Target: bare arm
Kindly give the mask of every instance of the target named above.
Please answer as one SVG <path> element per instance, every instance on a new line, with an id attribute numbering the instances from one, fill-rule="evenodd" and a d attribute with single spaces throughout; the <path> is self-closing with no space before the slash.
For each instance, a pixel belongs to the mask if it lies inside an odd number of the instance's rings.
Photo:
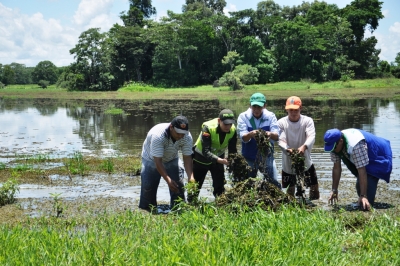
<path id="1" fill-rule="evenodd" d="M 360 190 L 360 196 L 358 200 L 359 206 L 366 210 L 369 210 L 370 208 L 370 204 L 367 198 L 367 187 L 368 185 L 366 168 L 364 167 L 362 167 L 357 169 L 358 171 L 358 175 Z"/>
<path id="2" fill-rule="evenodd" d="M 341 163 L 341 161 L 337 162 L 334 162 L 334 165 L 332 171 L 332 191 L 328 200 L 332 205 L 338 201 L 338 188 L 342 170 Z"/>
<path id="3" fill-rule="evenodd" d="M 169 177 L 167 172 L 163 164 L 162 159 L 161 157 L 153 157 L 156 167 L 157 170 L 163 178 L 167 183 L 170 190 L 176 193 L 180 192 L 179 191 L 179 188 L 175 181 L 174 181 Z"/>
<path id="4" fill-rule="evenodd" d="M 195 182 L 193 175 L 193 165 L 192 156 L 190 155 L 183 155 L 183 160 L 186 173 L 188 177 L 188 182 Z"/>

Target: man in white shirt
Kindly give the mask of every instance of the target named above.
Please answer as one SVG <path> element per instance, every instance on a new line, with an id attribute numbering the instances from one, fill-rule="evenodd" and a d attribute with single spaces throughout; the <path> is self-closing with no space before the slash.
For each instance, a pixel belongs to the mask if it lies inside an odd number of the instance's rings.
<path id="1" fill-rule="evenodd" d="M 185 200 L 184 192 L 183 171 L 179 166 L 179 160 L 178 151 L 181 150 L 183 157 L 184 167 L 190 182 L 194 182 L 193 174 L 192 153 L 193 140 L 189 130 L 189 126 L 187 118 L 183 116 L 177 116 L 169 123 L 162 123 L 154 126 L 148 133 L 143 145 L 142 153 L 141 178 L 141 190 L 139 208 L 149 210 L 157 206 L 156 196 L 161 177 L 167 182 L 170 191 L 171 201 L 171 210 L 178 200 Z"/>
<path id="2" fill-rule="evenodd" d="M 307 187 L 310 187 L 309 196 L 310 200 L 319 199 L 319 191 L 316 171 L 311 158 L 311 152 L 315 139 L 315 129 L 313 119 L 307 116 L 301 114 L 302 102 L 300 98 L 296 96 L 292 96 L 287 99 L 285 109 L 287 111 L 288 115 L 278 120 L 278 126 L 280 131 L 279 142 L 279 146 L 282 151 L 282 187 L 287 188 L 287 193 L 294 196 L 296 181 L 296 174 L 292 168 L 292 161 L 290 155 L 295 149 L 298 149 L 299 153 L 305 157 L 304 163 L 305 165 L 305 182 Z"/>

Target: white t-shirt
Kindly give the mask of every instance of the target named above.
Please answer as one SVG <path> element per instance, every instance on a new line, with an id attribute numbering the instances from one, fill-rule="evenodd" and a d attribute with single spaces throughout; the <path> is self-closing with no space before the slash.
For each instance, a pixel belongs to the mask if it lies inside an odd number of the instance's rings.
<path id="1" fill-rule="evenodd" d="M 313 119 L 307 116 L 301 115 L 299 121 L 293 122 L 289 120 L 288 116 L 282 118 L 278 120 L 278 126 L 280 130 L 279 142 L 279 146 L 282 151 L 282 170 L 287 173 L 292 174 L 296 174 L 292 171 L 291 166 L 292 162 L 290 157 L 286 151 L 289 148 L 296 149 L 305 144 L 307 147 L 304 154 L 305 158 L 305 165 L 307 170 L 311 167 L 312 163 L 311 156 L 311 152 L 313 145 L 315 142 L 315 129 Z"/>

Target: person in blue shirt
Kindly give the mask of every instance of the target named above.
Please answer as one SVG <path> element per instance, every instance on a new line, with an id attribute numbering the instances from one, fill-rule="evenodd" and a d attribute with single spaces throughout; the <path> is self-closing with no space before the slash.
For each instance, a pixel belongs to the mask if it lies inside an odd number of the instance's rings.
<path id="1" fill-rule="evenodd" d="M 264 175 L 264 179 L 281 188 L 281 185 L 278 181 L 275 167 L 273 146 L 275 141 L 279 141 L 279 130 L 276 115 L 266 109 L 266 97 L 261 93 L 254 93 L 250 98 L 250 107 L 239 115 L 237 123 L 238 126 L 239 136 L 242 142 L 242 154 L 251 168 L 252 169 L 249 173 L 249 177 L 256 177 L 258 170 Z M 262 158 L 257 158 L 258 149 L 255 137 L 258 133 L 259 129 L 263 129 L 266 135 L 271 141 L 272 150 L 270 154 L 266 155 L 260 154 Z"/>
<path id="2" fill-rule="evenodd" d="M 392 170 L 392 152 L 390 142 L 384 138 L 378 137 L 370 133 L 363 130 L 351 128 L 340 131 L 336 128 L 327 130 L 324 136 L 325 146 L 324 148 L 326 152 L 330 152 L 331 159 L 334 164 L 332 171 L 332 191 L 329 198 L 329 203 L 336 203 L 338 199 L 338 188 L 342 170 L 341 163 L 342 161 L 357 179 L 356 186 L 358 197 L 358 203 L 361 208 L 365 210 L 369 210 L 370 206 L 374 204 L 378 181 L 382 179 L 389 183 Z"/>

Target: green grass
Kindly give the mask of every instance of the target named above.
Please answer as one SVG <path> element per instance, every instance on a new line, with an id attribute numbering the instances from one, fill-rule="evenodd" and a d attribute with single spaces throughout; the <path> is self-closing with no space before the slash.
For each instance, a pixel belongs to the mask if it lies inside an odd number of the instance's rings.
<path id="1" fill-rule="evenodd" d="M 214 87 L 210 85 L 192 87 L 176 88 L 166 88 L 156 87 L 141 83 L 131 83 L 124 86 L 117 91 L 107 92 L 70 92 L 64 89 L 55 88 L 53 85 L 46 89 L 42 89 L 36 85 L 12 85 L 0 90 L 0 97 L 13 98 L 43 98 L 66 99 L 70 100 L 79 99 L 113 99 L 136 100 L 177 99 L 183 100 L 187 99 L 192 100 L 210 100 L 215 99 L 223 101 L 241 99 L 247 99 L 255 92 L 260 92 L 265 94 L 269 100 L 280 99 L 285 99 L 293 94 L 303 98 L 311 98 L 316 100 L 339 99 L 382 98 L 399 98 L 400 83 L 400 79 L 390 78 L 385 79 L 353 80 L 344 82 L 340 81 L 336 81 L 320 83 L 316 83 L 309 80 L 304 80 L 297 82 L 281 82 L 269 84 L 253 85 L 246 85 L 243 90 L 236 91 L 232 91 L 227 87 Z"/>
<path id="2" fill-rule="evenodd" d="M 363 212 L 357 212 L 353 217 L 343 216 L 339 213 L 329 213 L 321 210 L 312 212 L 302 209 L 286 208 L 277 212 L 266 212 L 258 209 L 253 212 L 239 212 L 234 214 L 209 206 L 201 211 L 184 212 L 177 215 L 151 215 L 146 213 L 129 211 L 119 215 L 102 215 L 90 220 L 80 221 L 67 221 L 53 217 L 30 221 L 28 224 L 0 227 L 0 241 L 7 244 L 2 246 L 0 253 L 0 264 L 25 265 L 246 265 L 398 265 L 400 261 L 400 240 L 399 219 L 384 215 L 371 215 L 367 218 Z"/>

